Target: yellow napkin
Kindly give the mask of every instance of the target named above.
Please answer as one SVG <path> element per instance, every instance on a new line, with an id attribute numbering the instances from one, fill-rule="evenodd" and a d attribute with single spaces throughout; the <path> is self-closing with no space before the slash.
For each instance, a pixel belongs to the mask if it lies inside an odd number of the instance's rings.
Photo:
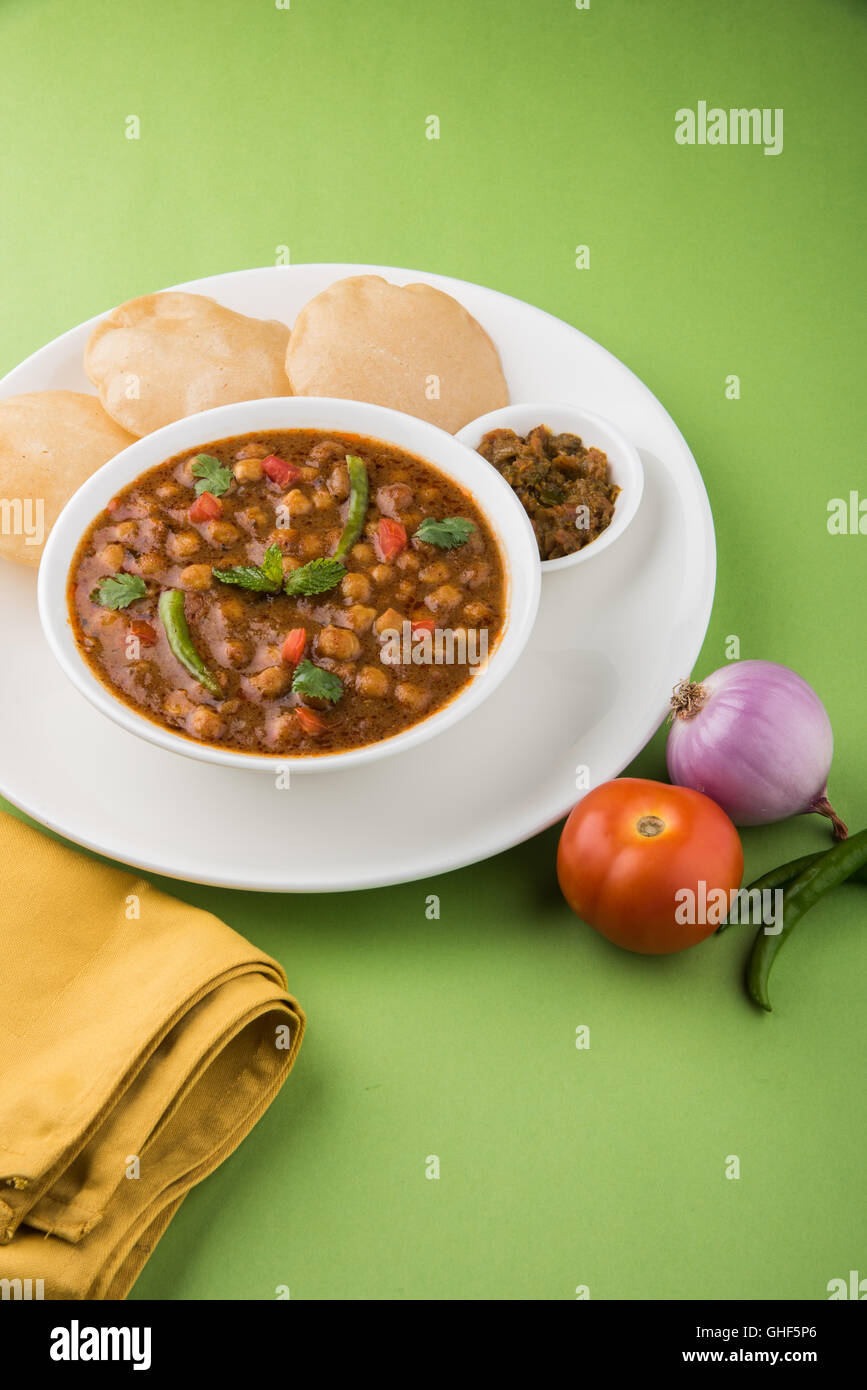
<path id="1" fill-rule="evenodd" d="M 140 879 L 81 856 L 6 815 L 0 817 L 0 1278 L 3 1297 L 123 1299 L 187 1192 L 234 1150 L 274 1098 L 295 1060 L 306 1022 L 302 1009 L 287 992 L 283 969 L 214 916 L 174 900 Z"/>

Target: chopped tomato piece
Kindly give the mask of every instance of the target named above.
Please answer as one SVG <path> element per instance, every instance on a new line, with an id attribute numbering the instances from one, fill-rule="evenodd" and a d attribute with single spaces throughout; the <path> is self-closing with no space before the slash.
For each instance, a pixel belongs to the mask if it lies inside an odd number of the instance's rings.
<path id="1" fill-rule="evenodd" d="M 301 475 L 300 469 L 293 464 L 275 455 L 269 455 L 262 460 L 262 467 L 265 474 L 268 478 L 280 487 L 285 487 L 288 483 L 296 481 Z"/>
<path id="2" fill-rule="evenodd" d="M 289 664 L 296 665 L 300 662 L 304 652 L 307 640 L 306 630 L 302 628 L 297 628 L 289 631 L 282 647 L 282 659 Z"/>
<path id="3" fill-rule="evenodd" d="M 312 710 L 304 706 L 299 705 L 295 709 L 296 718 L 302 730 L 309 735 L 316 736 L 326 731 L 328 727 L 328 723 Z"/>
<path id="4" fill-rule="evenodd" d="M 152 646 L 156 644 L 158 639 L 156 630 L 148 623 L 142 620 L 134 620 L 129 624 L 129 629 L 132 634 L 137 637 L 142 646 Z"/>
<path id="5" fill-rule="evenodd" d="M 413 620 L 411 625 L 413 633 L 422 630 L 427 631 L 433 634 L 436 629 L 436 620 L 432 618 L 430 619 Z"/>
<path id="6" fill-rule="evenodd" d="M 379 559 L 383 562 L 390 562 L 407 547 L 407 535 L 406 528 L 401 524 L 388 517 L 381 517 L 374 538 L 375 546 Z"/>
<path id="7" fill-rule="evenodd" d="M 223 515 L 223 504 L 221 500 L 208 491 L 203 491 L 196 499 L 189 509 L 188 515 L 190 520 L 195 523 L 215 520 Z"/>

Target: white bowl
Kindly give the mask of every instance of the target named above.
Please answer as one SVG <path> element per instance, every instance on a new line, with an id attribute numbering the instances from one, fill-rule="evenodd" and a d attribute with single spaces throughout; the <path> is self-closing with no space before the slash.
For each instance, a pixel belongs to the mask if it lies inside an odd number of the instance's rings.
<path id="1" fill-rule="evenodd" d="M 379 406 L 329 398 L 284 397 L 227 405 L 178 420 L 140 439 L 105 464 L 81 486 L 62 511 L 45 546 L 38 577 L 39 616 L 51 650 L 71 682 L 98 709 L 123 728 L 160 747 L 205 762 L 240 768 L 310 772 L 348 768 L 409 749 L 445 730 L 478 707 L 512 669 L 531 632 L 539 603 L 540 579 L 537 545 L 527 516 L 508 484 L 454 436 L 420 419 Z M 355 433 L 396 445 L 428 461 L 471 494 L 485 516 L 500 547 L 506 579 L 506 619 L 499 641 L 462 691 L 444 706 L 408 729 L 379 742 L 343 752 L 308 756 L 256 755 L 215 747 L 163 727 L 119 699 L 95 676 L 77 648 L 67 609 L 67 584 L 70 567 L 85 530 L 116 493 L 148 469 L 176 455 L 227 437 L 278 429 L 311 429 Z"/>
<path id="2" fill-rule="evenodd" d="M 581 407 L 548 402 L 530 402 L 511 405 L 491 412 L 471 422 L 455 436 L 475 451 L 487 431 L 500 428 L 511 429 L 523 437 L 540 424 L 547 425 L 554 433 L 571 432 L 579 436 L 586 447 L 596 446 L 606 453 L 609 464 L 609 477 L 622 490 L 615 502 L 613 518 L 605 531 L 588 545 L 570 555 L 540 562 L 542 570 L 547 572 L 577 565 L 597 556 L 620 537 L 633 519 L 639 507 L 644 487 L 644 471 L 638 451 L 610 421 Z"/>

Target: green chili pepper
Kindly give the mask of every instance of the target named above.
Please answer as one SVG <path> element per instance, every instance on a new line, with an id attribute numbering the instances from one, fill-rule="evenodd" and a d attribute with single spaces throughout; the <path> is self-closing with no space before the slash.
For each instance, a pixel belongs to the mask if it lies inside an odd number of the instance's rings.
<path id="1" fill-rule="evenodd" d="M 341 561 L 361 535 L 368 505 L 369 493 L 369 483 L 367 471 L 363 460 L 354 456 L 347 456 L 346 461 L 349 473 L 350 487 L 349 507 L 346 522 L 333 558 Z"/>
<path id="2" fill-rule="evenodd" d="M 204 663 L 193 642 L 185 616 L 185 600 L 183 591 L 169 588 L 161 593 L 158 605 L 158 613 L 164 628 L 170 649 L 178 661 L 212 694 L 221 696 L 222 690 L 216 678 Z"/>
<path id="3" fill-rule="evenodd" d="M 776 934 L 768 934 L 763 927 L 756 936 L 747 969 L 747 989 L 754 1002 L 767 1011 L 771 1011 L 768 989 L 770 971 L 778 953 L 800 919 L 825 893 L 863 870 L 867 863 L 867 830 L 864 830 L 822 853 L 790 882 L 784 893 L 782 930 Z"/>
<path id="4" fill-rule="evenodd" d="M 754 889 L 760 892 L 787 886 L 800 874 L 825 856 L 830 851 L 822 850 L 800 857 L 778 866 L 751 882 L 744 891 L 750 894 Z M 849 876 L 861 882 L 867 882 L 867 864 Z M 726 920 L 717 929 L 716 935 L 723 932 L 733 924 Z"/>
<path id="5" fill-rule="evenodd" d="M 800 873 L 806 869 L 822 856 L 826 851 L 818 851 L 798 858 L 781 865 L 767 872 L 749 884 L 744 892 L 749 893 L 755 890 L 761 891 L 784 887 Z M 732 923 L 726 920 L 717 929 L 717 934 L 723 933 Z"/>

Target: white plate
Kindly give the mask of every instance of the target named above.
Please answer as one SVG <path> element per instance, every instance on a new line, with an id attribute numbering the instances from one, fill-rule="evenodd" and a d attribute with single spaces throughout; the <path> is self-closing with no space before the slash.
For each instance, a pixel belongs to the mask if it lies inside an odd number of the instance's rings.
<path id="1" fill-rule="evenodd" d="M 0 793 L 30 816 L 80 844 L 135 867 L 187 880 L 265 891 L 328 891 L 356 889 L 418 879 L 487 858 L 559 820 L 578 798 L 576 768 L 587 767 L 590 786 L 616 776 L 642 748 L 664 717 L 671 687 L 692 671 L 709 620 L 715 580 L 715 545 L 711 513 L 700 474 L 680 432 L 651 392 L 611 354 L 570 326 L 523 302 L 470 283 L 408 270 L 356 265 L 319 264 L 240 271 L 175 287 L 210 294 L 236 311 L 293 322 L 303 303 L 341 276 L 377 273 L 396 283 L 422 280 L 455 295 L 486 328 L 499 349 L 512 398 L 571 401 L 613 419 L 640 450 L 646 476 L 644 498 L 626 537 L 586 565 L 545 575 L 537 626 L 515 670 L 477 711 L 430 743 L 369 768 L 295 779 L 283 790 L 266 774 L 207 766 L 150 746 L 106 720 L 68 683 L 45 645 L 37 615 L 35 572 L 0 561 L 4 657 L 0 671 Z M 47 388 L 92 390 L 80 365 L 84 344 L 97 316 L 35 353 L 0 383 L 0 397 Z"/>

